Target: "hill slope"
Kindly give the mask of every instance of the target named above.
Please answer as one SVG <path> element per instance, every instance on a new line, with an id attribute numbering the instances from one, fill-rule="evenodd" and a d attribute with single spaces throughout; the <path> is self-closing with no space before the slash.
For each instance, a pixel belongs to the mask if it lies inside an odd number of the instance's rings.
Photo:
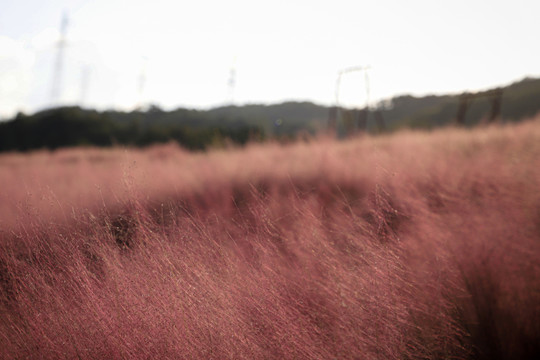
<path id="1" fill-rule="evenodd" d="M 315 134 L 327 128 L 332 109 L 307 102 L 287 102 L 283 104 L 231 106 L 217 108 L 206 111 L 185 109 L 165 111 L 153 106 L 144 111 L 123 112 L 111 111 L 100 112 L 73 107 L 47 110 L 28 116 L 20 114 L 12 121 L 0 123 L 0 151 L 11 150 L 25 150 L 83 145 L 109 146 L 113 144 L 134 145 L 140 146 L 169 141 L 175 141 L 189 149 L 199 150 L 228 143 L 244 144 L 249 140 L 258 140 L 270 137 L 289 138 L 305 133 Z M 415 97 L 406 95 L 396 97 L 381 104 L 379 109 L 388 131 L 406 128 L 434 128 L 452 124 L 458 112 L 459 96 L 455 95 Z M 501 114 L 503 121 L 516 121 L 535 115 L 540 109 L 540 79 L 526 79 L 503 88 Z M 464 125 L 471 127 L 479 123 L 488 113 L 491 105 L 486 97 L 473 101 L 464 119 Z M 368 118 L 366 129 L 370 132 L 378 132 L 373 113 Z M 338 131 L 341 136 L 345 134 L 344 121 L 340 119 Z"/>

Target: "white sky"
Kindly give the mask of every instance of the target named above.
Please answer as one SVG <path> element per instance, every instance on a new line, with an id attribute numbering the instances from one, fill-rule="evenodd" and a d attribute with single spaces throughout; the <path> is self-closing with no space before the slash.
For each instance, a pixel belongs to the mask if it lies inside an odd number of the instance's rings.
<path id="1" fill-rule="evenodd" d="M 225 104 L 232 99 L 227 84 L 232 66 L 236 69 L 235 103 L 272 103 L 290 100 L 306 100 L 327 105 L 333 103 L 337 71 L 351 66 L 370 65 L 371 100 L 375 101 L 406 93 L 418 95 L 477 90 L 507 84 L 527 76 L 540 76 L 540 0 L 455 0 L 451 1 L 423 0 L 324 1 L 312 0 L 263 1 L 245 0 L 149 1 L 93 0 L 0 0 L 0 118 L 12 117 L 17 111 L 32 112 L 52 105 L 51 91 L 59 30 L 63 12 L 68 14 L 69 21 L 59 104 L 79 104 L 100 109 L 115 108 L 129 110 L 141 103 L 154 103 L 166 109 L 179 107 L 208 108 Z M 345 105 L 363 105 L 366 100 L 364 77 L 358 72 L 343 77 L 340 100 Z M 141 94 L 138 83 L 144 68 L 146 82 Z"/>

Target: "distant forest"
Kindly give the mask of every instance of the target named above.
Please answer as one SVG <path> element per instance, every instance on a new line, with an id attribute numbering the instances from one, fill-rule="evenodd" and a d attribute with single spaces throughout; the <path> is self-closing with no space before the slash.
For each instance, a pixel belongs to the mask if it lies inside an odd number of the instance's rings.
<path id="1" fill-rule="evenodd" d="M 200 110 L 180 109 L 165 111 L 156 106 L 149 106 L 148 109 L 129 112 L 88 110 L 78 107 L 64 107 L 45 110 L 31 115 L 19 114 L 13 119 L 0 123 L 0 151 L 25 151 L 44 148 L 49 149 L 82 145 L 103 146 L 121 145 L 140 146 L 173 141 L 190 150 L 200 150 L 232 144 L 242 145 L 250 141 L 258 141 L 270 138 L 294 138 L 302 134 L 314 134 L 327 129 L 329 117 L 336 109 L 307 102 L 287 102 L 273 105 L 226 106 L 204 111 Z M 398 96 L 378 104 L 376 107 L 385 127 L 377 126 L 372 111 L 368 115 L 363 130 L 373 133 L 382 131 L 389 132 L 405 128 L 419 128 L 428 129 L 453 124 L 460 105 L 460 94 L 417 97 L 408 95 Z M 534 115 L 540 111 L 540 79 L 528 78 L 502 88 L 500 115 L 501 121 L 517 121 Z M 463 126 L 473 126 L 481 122 L 490 110 L 490 98 L 480 96 L 470 103 L 463 119 Z M 338 115 L 337 131 L 342 137 L 347 133 L 342 120 Z M 340 114 L 346 113 L 347 109 L 340 109 Z"/>

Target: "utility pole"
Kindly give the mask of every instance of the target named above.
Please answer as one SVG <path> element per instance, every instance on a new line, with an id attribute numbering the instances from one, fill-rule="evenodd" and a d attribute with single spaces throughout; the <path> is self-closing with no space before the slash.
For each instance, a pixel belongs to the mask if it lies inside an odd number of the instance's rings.
<path id="1" fill-rule="evenodd" d="M 61 99 L 63 66 L 65 53 L 66 43 L 66 38 L 68 22 L 68 17 L 66 12 L 64 12 L 61 23 L 60 32 L 60 37 L 57 43 L 57 53 L 56 60 L 54 65 L 54 69 L 52 85 L 51 94 L 51 105 L 54 106 L 58 105 Z"/>

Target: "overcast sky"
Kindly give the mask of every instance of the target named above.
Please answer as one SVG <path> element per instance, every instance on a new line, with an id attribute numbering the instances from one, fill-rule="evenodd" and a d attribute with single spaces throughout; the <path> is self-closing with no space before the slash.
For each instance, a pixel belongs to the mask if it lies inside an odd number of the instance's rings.
<path id="1" fill-rule="evenodd" d="M 2 0 L 0 14 L 0 119 L 10 117 L 18 111 L 33 112 L 51 105 L 76 104 L 101 109 L 112 108 L 130 110 L 139 105 L 153 103 L 167 109 L 179 107 L 208 108 L 230 103 L 274 103 L 289 100 L 307 100 L 326 105 L 334 103 L 335 84 L 338 71 L 352 66 L 369 65 L 371 103 L 400 94 L 418 95 L 479 90 L 510 83 L 528 76 L 540 76 L 540 31 L 538 27 L 540 0 L 463 0 L 443 1 L 429 0 L 325 1 L 309 0 L 265 1 L 243 0 L 152 1 L 88 0 Z M 342 78 L 339 102 L 352 106 L 363 106 L 367 100 L 364 73 L 349 73 Z M 67 13 L 68 25 L 59 86 L 60 95 L 57 100 L 51 95 L 63 13 Z M 234 88 L 230 87 L 231 69 L 235 69 Z"/>

